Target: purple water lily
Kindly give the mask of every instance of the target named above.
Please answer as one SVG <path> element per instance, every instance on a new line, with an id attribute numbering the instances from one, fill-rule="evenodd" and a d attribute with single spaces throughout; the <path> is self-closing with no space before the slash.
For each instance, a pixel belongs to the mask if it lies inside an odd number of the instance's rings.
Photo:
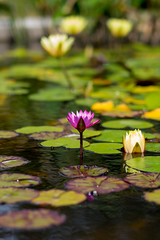
<path id="1" fill-rule="evenodd" d="M 87 128 L 91 127 L 92 126 L 100 121 L 100 119 L 95 120 L 97 121 L 91 122 L 94 117 L 94 113 L 90 113 L 92 112 L 90 110 L 89 112 L 85 110 L 84 113 L 81 109 L 79 112 L 77 111 L 76 110 L 76 114 L 72 112 L 68 114 L 67 118 L 71 125 L 79 131 L 80 135 L 80 153 L 81 165 L 83 161 L 83 131 Z"/>

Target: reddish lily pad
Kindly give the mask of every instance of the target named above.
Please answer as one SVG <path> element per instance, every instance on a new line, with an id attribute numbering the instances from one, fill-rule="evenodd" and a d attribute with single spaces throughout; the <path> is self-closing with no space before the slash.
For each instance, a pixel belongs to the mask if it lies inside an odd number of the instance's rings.
<path id="1" fill-rule="evenodd" d="M 132 174 L 127 176 L 124 180 L 138 187 L 147 188 L 156 188 L 160 186 L 160 174 L 158 173 L 138 173 L 136 174 Z"/>
<path id="2" fill-rule="evenodd" d="M 36 140 L 45 140 L 54 139 L 55 137 L 55 132 L 51 132 L 45 131 L 43 132 L 37 133 L 33 133 L 29 135 L 29 138 Z"/>
<path id="3" fill-rule="evenodd" d="M 83 202 L 85 199 L 86 201 L 86 196 L 82 193 L 78 193 L 74 191 L 68 191 L 53 189 L 46 191 L 40 191 L 38 197 L 32 200 L 33 203 L 43 205 L 49 205 L 47 204 L 57 207 L 70 205 L 74 205 Z"/>
<path id="4" fill-rule="evenodd" d="M 151 192 L 145 192 L 144 195 L 145 200 L 149 201 L 150 202 L 154 202 L 158 204 L 160 204 L 160 189 L 157 189 Z"/>
<path id="5" fill-rule="evenodd" d="M 31 189 L 25 189 L 17 188 L 11 187 L 13 188 L 0 188 L 0 202 L 7 203 L 13 203 L 25 201 L 30 201 L 34 198 L 35 198 L 39 195 L 38 191 Z"/>
<path id="6" fill-rule="evenodd" d="M 25 127 L 24 127 L 14 130 L 18 133 L 29 134 L 33 133 L 37 133 L 46 131 L 51 132 L 59 132 L 63 131 L 63 127 L 59 126 L 27 126 Z"/>
<path id="7" fill-rule="evenodd" d="M 1 129 L 0 134 L 0 139 L 6 139 L 10 138 L 17 137 L 19 134 L 13 131 L 2 131 Z"/>
<path id="8" fill-rule="evenodd" d="M 15 167 L 27 164 L 29 161 L 20 157 L 12 156 L 0 156 L 0 170 L 3 169 L 12 168 L 10 167 Z"/>
<path id="9" fill-rule="evenodd" d="M 107 111 L 102 113 L 103 116 L 118 117 L 123 118 L 130 117 L 130 118 L 141 115 L 143 112 L 141 111 Z"/>
<path id="10" fill-rule="evenodd" d="M 76 190 L 74 191 L 85 193 L 85 194 L 89 192 L 95 191 L 99 194 L 106 194 L 108 193 L 120 191 L 125 189 L 129 187 L 129 184 L 125 182 L 121 179 L 120 178 L 108 177 L 98 177 L 96 178 L 92 177 L 89 177 L 85 178 L 78 178 L 71 180 L 66 184 L 66 188 L 70 190 Z"/>
<path id="11" fill-rule="evenodd" d="M 28 210 L 16 211 L 10 212 L 6 214 L 0 215 L 0 225 L 4 227 L 8 227 L 16 229 L 22 229 L 31 230 L 44 228 L 48 227 L 52 225 L 56 225 L 57 226 L 61 224 L 65 221 L 66 218 L 65 215 L 61 215 L 56 211 L 52 211 L 45 209 L 40 209 L 38 210 Z"/>
<path id="12" fill-rule="evenodd" d="M 66 176 L 71 178 L 80 177 L 87 177 L 91 176 L 94 177 L 102 175 L 107 172 L 108 172 L 108 169 L 106 168 L 94 166 L 78 165 L 77 166 L 73 166 L 65 167 L 60 169 L 60 173 L 61 173 Z"/>
<path id="13" fill-rule="evenodd" d="M 27 187 L 31 185 L 38 185 L 40 183 L 40 179 L 37 177 L 24 174 L 20 174 L 16 173 L 10 174 L 4 173 L 0 175 L 0 187 L 4 188 L 7 187 Z"/>

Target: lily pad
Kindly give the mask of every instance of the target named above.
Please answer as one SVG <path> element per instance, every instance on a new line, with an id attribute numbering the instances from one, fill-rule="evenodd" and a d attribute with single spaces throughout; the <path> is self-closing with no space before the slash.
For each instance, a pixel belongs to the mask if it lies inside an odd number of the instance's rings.
<path id="1" fill-rule="evenodd" d="M 120 178 L 108 177 L 98 177 L 96 178 L 92 177 L 89 177 L 85 178 L 78 178 L 71 180 L 68 183 L 67 181 L 66 187 L 67 189 L 72 190 L 79 192 L 85 193 L 85 194 L 89 192 L 95 191 L 99 194 L 105 194 L 113 192 L 121 191 L 129 187 L 129 184 L 125 182 L 121 179 Z"/>
<path id="2" fill-rule="evenodd" d="M 104 130 L 102 131 L 100 136 L 94 138 L 94 140 L 98 141 L 109 142 L 122 142 L 123 135 L 126 135 L 126 130 Z"/>
<path id="3" fill-rule="evenodd" d="M 62 146 L 66 148 L 80 148 L 80 141 L 74 138 L 71 138 L 67 137 L 65 138 L 60 138 L 53 140 L 53 139 L 45 141 L 41 143 L 41 146 L 46 147 L 60 147 Z M 83 145 L 84 147 L 89 146 L 90 143 L 86 141 L 83 141 Z"/>
<path id="4" fill-rule="evenodd" d="M 131 159 L 127 161 L 126 160 L 126 165 L 136 170 L 147 172 L 151 172 L 158 173 L 160 172 L 160 156 L 148 156 L 144 157 L 140 157 Z"/>
<path id="5" fill-rule="evenodd" d="M 3 169 L 1 170 L 13 167 L 15 167 L 27 164 L 29 161 L 20 157 L 12 156 L 0 156 L 0 170 Z"/>
<path id="6" fill-rule="evenodd" d="M 39 196 L 31 201 L 34 202 L 32 203 L 43 205 L 49 205 L 47 204 L 57 207 L 70 205 L 74 205 L 83 202 L 85 199 L 86 201 L 86 196 L 84 194 L 75 192 L 76 191 L 68 191 L 53 189 L 46 191 L 40 191 Z"/>
<path id="7" fill-rule="evenodd" d="M 154 125 L 153 124 L 149 122 L 136 120 L 130 119 L 121 119 L 123 120 L 118 120 L 108 121 L 103 123 L 102 126 L 106 128 L 139 128 L 143 129 L 146 128 L 150 128 Z"/>
<path id="8" fill-rule="evenodd" d="M 38 133 L 47 131 L 48 132 L 59 132 L 63 131 L 63 127 L 57 126 L 25 126 L 27 127 L 23 127 L 15 130 L 16 132 L 24 134 Z"/>
<path id="9" fill-rule="evenodd" d="M 86 147 L 84 147 L 85 150 L 93 152 L 99 154 L 115 154 L 120 153 L 120 151 L 116 149 L 119 149 L 123 147 L 123 145 L 119 143 L 93 143 Z"/>
<path id="10" fill-rule="evenodd" d="M 56 211 L 52 211 L 45 209 L 39 209 L 37 210 L 28 210 L 16 211 L 10 212 L 6 214 L 0 215 L 0 225 L 4 227 L 8 227 L 16 229 L 24 229 L 28 230 L 45 228 L 51 226 L 51 225 L 55 225 L 57 226 L 61 224 L 65 221 L 66 218 L 65 215 L 61 215 Z"/>
<path id="11" fill-rule="evenodd" d="M 95 137 L 101 134 L 101 131 L 92 130 L 88 129 L 86 129 L 83 133 L 83 138 L 90 138 Z M 73 131 L 72 129 L 72 132 L 77 133 L 79 137 L 79 133 L 78 130 L 74 129 Z"/>
<path id="12" fill-rule="evenodd" d="M 13 131 L 6 131 L 0 130 L 0 139 L 4 139 L 11 138 L 18 136 L 19 134 Z"/>
<path id="13" fill-rule="evenodd" d="M 60 173 L 64 175 L 65 176 L 72 178 L 79 177 L 85 177 L 92 176 L 94 177 L 102 175 L 107 172 L 108 172 L 108 169 L 106 168 L 94 166 L 78 165 L 76 166 L 74 166 L 64 167 L 60 169 Z"/>
<path id="14" fill-rule="evenodd" d="M 33 94 L 32 93 L 29 97 L 29 99 L 39 101 L 70 101 L 74 99 L 74 94 L 69 90 L 65 88 L 50 88 L 48 89 L 44 89 L 37 93 Z"/>
<path id="15" fill-rule="evenodd" d="M 142 111 L 105 111 L 107 112 L 103 112 L 102 115 L 105 116 L 115 117 L 124 118 L 128 117 L 129 118 L 141 115 L 142 113 Z"/>
<path id="16" fill-rule="evenodd" d="M 39 195 L 38 191 L 31 189 L 24 189 L 12 187 L 13 188 L 0 188 L 0 202 L 5 203 L 13 203 L 25 201 L 30 201 L 34 198 L 35 198 Z"/>
<path id="17" fill-rule="evenodd" d="M 160 174 L 158 173 L 138 173 L 136 174 L 131 174 L 126 177 L 125 178 L 124 180 L 138 187 L 147 188 L 156 188 L 160 186 Z"/>
<path id="18" fill-rule="evenodd" d="M 154 202 L 158 204 L 160 204 L 160 189 L 157 189 L 151 192 L 145 192 L 144 195 L 145 200 L 149 201 L 150 202 Z"/>
<path id="19" fill-rule="evenodd" d="M 0 187 L 4 188 L 7 187 L 27 187 L 31 185 L 38 185 L 40 183 L 40 179 L 37 177 L 24 174 L 20 174 L 16 173 L 10 174 L 4 173 L 0 175 Z"/>
<path id="20" fill-rule="evenodd" d="M 55 132 L 51 132 L 45 131 L 46 132 L 34 133 L 30 134 L 29 137 L 30 138 L 36 140 L 45 140 L 54 139 L 55 137 Z"/>
<path id="21" fill-rule="evenodd" d="M 145 150 L 153 152 L 160 152 L 160 143 L 146 143 L 145 146 Z"/>

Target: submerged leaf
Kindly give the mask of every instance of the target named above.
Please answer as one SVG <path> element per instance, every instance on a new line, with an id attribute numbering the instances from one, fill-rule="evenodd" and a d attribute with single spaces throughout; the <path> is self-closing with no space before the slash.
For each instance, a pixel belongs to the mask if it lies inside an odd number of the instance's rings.
<path id="1" fill-rule="evenodd" d="M 100 177 L 96 178 L 92 177 L 88 177 L 86 178 L 77 178 L 73 180 L 71 180 L 66 184 L 66 188 L 70 190 L 74 190 L 78 192 L 87 193 L 94 191 L 95 191 L 99 194 L 105 194 L 113 192 L 121 191 L 129 187 L 129 184 L 125 182 L 121 179 L 120 178 L 108 177 Z"/>
<path id="2" fill-rule="evenodd" d="M 67 191 L 63 190 L 51 189 L 52 190 L 44 191 L 40 191 L 38 197 L 32 200 L 33 203 L 43 205 L 49 205 L 47 204 L 57 207 L 70 205 L 74 205 L 83 202 L 85 199 L 86 201 L 86 196 L 84 194 L 75 192 L 76 191 Z"/>
<path id="3" fill-rule="evenodd" d="M 0 225 L 4 227 L 8 227 L 18 229 L 24 229 L 28 230 L 45 228 L 51 226 L 51 225 L 55 225 L 57 226 L 61 224 L 65 221 L 66 218 L 65 215 L 61 215 L 56 211 L 52 211 L 45 209 L 39 209 L 37 210 L 28 210 L 16 211 L 10 212 L 6 214 L 0 215 Z"/>
<path id="4" fill-rule="evenodd" d="M 85 177 L 92 176 L 94 177 L 102 175 L 107 172 L 108 172 L 108 169 L 106 168 L 94 166 L 78 165 L 76 166 L 74 166 L 64 167 L 60 169 L 60 173 L 61 173 L 66 176 L 69 177 L 73 178 L 78 177 Z"/>

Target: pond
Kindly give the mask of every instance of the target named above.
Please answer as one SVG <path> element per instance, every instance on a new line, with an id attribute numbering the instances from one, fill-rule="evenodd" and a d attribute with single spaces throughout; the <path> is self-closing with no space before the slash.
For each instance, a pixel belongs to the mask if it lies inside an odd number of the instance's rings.
<path id="1" fill-rule="evenodd" d="M 78 51 L 64 57 L 64 63 L 75 89 L 69 90 L 64 76 L 59 67 L 58 61 L 39 52 L 33 52 L 22 49 L 16 49 L 5 54 L 0 60 L 1 71 L 0 104 L 0 141 L 1 161 L 0 228 L 0 239 L 63 240 L 68 239 L 72 240 L 134 239 L 158 239 L 159 235 L 160 208 L 159 193 L 150 201 L 144 198 L 148 193 L 159 189 L 160 155 L 159 97 L 160 91 L 160 75 L 159 64 L 160 48 L 145 46 L 137 43 L 117 49 L 104 49 L 95 51 L 93 56 L 89 57 L 83 52 Z M 68 112 L 75 112 L 80 109 L 95 112 L 95 117 L 101 121 L 84 132 L 84 139 L 83 164 L 89 166 L 96 166 L 105 169 L 103 173 L 84 184 L 93 185 L 91 190 L 80 191 L 80 187 L 74 180 L 83 178 L 90 179 L 84 175 L 77 178 L 67 177 L 61 169 L 71 166 L 80 165 L 79 136 L 67 121 Z M 123 148 L 122 139 L 126 132 L 136 129 L 142 129 L 146 139 L 146 149 L 144 155 L 139 154 L 132 156 L 126 155 Z M 99 190 L 101 182 L 108 179 L 117 179 L 118 190 L 106 190 L 107 182 L 104 188 Z M 127 177 L 136 174 L 144 174 L 146 181 L 139 186 Z M 77 192 L 65 196 L 69 182 Z M 135 157 L 139 157 L 138 163 L 130 163 Z M 55 189 L 59 191 L 47 195 L 47 191 Z M 49 138 L 59 140 L 46 143 Z M 58 139 L 67 135 L 67 141 Z M 37 199 L 41 192 L 43 197 Z M 141 182 L 140 177 L 135 182 Z M 156 182 L 152 187 L 151 182 Z"/>

